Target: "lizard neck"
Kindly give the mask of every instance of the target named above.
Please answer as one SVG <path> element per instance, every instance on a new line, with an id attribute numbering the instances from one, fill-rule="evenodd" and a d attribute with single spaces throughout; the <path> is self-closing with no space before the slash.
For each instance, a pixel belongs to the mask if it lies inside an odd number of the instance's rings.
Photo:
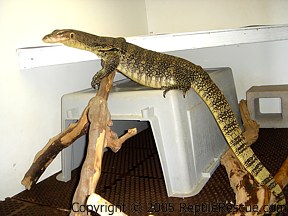
<path id="1" fill-rule="evenodd" d="M 77 40 L 71 40 L 63 42 L 63 44 L 70 47 L 79 49 L 91 52 L 95 54 L 99 57 L 101 58 L 105 57 L 104 53 L 106 52 L 102 51 L 100 47 L 96 46 L 96 44 L 93 44 L 93 41 L 89 41 L 90 43 L 85 42 Z"/>
<path id="2" fill-rule="evenodd" d="M 78 31 L 74 31 L 73 34 L 74 34 L 73 38 L 70 38 L 70 40 L 64 41 L 62 42 L 64 45 L 92 52 L 101 58 L 105 58 L 106 54 L 109 52 L 117 51 L 118 52 L 124 52 L 126 49 L 127 44 L 124 38 L 117 38 L 100 36 L 94 35 L 87 33 Z"/>

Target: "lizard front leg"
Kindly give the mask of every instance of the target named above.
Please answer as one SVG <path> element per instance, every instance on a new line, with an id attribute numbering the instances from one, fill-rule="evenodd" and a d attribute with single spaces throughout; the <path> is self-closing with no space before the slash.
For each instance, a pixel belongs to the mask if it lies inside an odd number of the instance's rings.
<path id="1" fill-rule="evenodd" d="M 95 89 L 99 84 L 102 79 L 112 73 L 117 67 L 119 63 L 119 58 L 115 55 L 113 55 L 105 60 L 105 62 L 102 58 L 101 61 L 102 69 L 96 73 L 93 77 L 91 82 L 91 86 Z"/>

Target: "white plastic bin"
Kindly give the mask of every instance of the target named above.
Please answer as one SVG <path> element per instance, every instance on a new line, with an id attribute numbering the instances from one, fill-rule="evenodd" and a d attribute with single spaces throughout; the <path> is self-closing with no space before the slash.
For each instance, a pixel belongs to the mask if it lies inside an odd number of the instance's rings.
<path id="1" fill-rule="evenodd" d="M 168 196 L 179 197 L 184 197 L 196 195 L 203 187 L 219 164 L 220 155 L 228 148 L 228 146 L 210 111 L 201 99 L 193 90 L 189 90 L 185 98 L 183 98 L 182 92 L 177 90 L 172 90 L 167 93 L 166 98 L 163 98 L 163 90 L 157 90 L 144 87 L 137 84 L 129 80 L 127 80 L 116 83 L 109 97 L 108 105 L 111 113 L 112 120 L 122 120 L 114 122 L 114 131 L 121 133 L 131 127 L 136 127 L 142 130 L 148 127 L 150 122 L 156 144 L 165 180 Z M 95 94 L 95 89 L 86 90 L 64 95 L 62 99 L 62 115 L 63 129 L 69 124 L 79 118 L 84 108 L 88 102 Z M 238 119 L 240 119 L 238 104 L 232 72 L 230 68 L 219 68 L 207 70 L 214 81 L 224 93 Z M 68 181 L 71 177 L 71 170 L 79 166 L 84 156 L 85 142 L 86 138 L 82 138 L 72 145 L 62 151 L 62 172 L 58 177 L 59 180 Z"/>

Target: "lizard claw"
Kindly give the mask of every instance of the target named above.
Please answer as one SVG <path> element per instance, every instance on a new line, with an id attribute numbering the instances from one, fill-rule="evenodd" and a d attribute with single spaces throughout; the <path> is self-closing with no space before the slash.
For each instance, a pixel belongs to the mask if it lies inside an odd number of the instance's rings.
<path id="1" fill-rule="evenodd" d="M 186 97 L 186 93 L 190 88 L 190 86 L 188 87 L 175 86 L 177 85 L 173 86 L 169 86 L 171 87 L 164 86 L 160 88 L 164 90 L 163 93 L 163 97 L 165 98 L 167 92 L 174 89 L 177 90 L 182 90 L 183 95 L 184 99 Z"/>
<path id="2" fill-rule="evenodd" d="M 95 90 L 98 85 L 99 87 L 100 81 L 101 81 L 103 77 L 100 76 L 99 73 L 96 73 L 93 77 L 91 83 L 91 85 Z"/>
<path id="3" fill-rule="evenodd" d="M 182 89 L 183 98 L 186 98 L 186 94 L 189 89 Z"/>
<path id="4" fill-rule="evenodd" d="M 169 91 L 167 89 L 163 91 L 163 97 L 165 98 L 166 97 L 166 93 Z"/>
<path id="5" fill-rule="evenodd" d="M 99 80 L 93 79 L 92 78 L 91 84 L 92 88 L 96 89 L 97 86 L 99 86 L 100 82 Z"/>

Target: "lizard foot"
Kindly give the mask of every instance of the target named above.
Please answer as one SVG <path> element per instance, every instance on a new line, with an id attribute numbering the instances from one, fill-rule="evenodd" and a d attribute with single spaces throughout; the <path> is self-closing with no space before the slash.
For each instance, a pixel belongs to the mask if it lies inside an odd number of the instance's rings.
<path id="1" fill-rule="evenodd" d="M 171 90 L 181 90 L 183 94 L 184 99 L 186 95 L 186 92 L 191 88 L 190 86 L 188 87 L 184 86 L 186 87 L 183 87 L 175 85 L 173 86 L 162 86 L 161 89 L 164 90 L 163 93 L 163 97 L 165 98 L 167 92 Z"/>
<path id="2" fill-rule="evenodd" d="M 102 79 L 110 74 L 114 71 L 114 67 L 108 68 L 108 70 L 106 66 L 104 69 L 104 67 L 94 75 L 91 82 L 91 85 L 95 90 L 97 85 L 98 87 Z M 104 64 L 103 60 L 101 63 Z"/>

